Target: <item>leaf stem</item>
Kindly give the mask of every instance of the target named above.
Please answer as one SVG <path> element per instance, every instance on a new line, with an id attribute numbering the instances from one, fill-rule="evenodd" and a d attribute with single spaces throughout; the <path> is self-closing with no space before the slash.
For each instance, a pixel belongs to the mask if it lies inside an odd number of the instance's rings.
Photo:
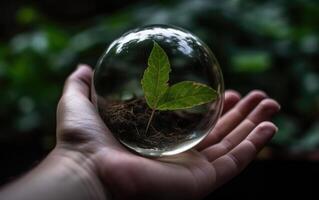
<path id="1" fill-rule="evenodd" d="M 154 116 L 155 110 L 156 109 L 152 109 L 152 112 L 148 122 L 147 125 L 145 132 L 145 135 L 147 135 L 148 130 L 152 120 Z"/>

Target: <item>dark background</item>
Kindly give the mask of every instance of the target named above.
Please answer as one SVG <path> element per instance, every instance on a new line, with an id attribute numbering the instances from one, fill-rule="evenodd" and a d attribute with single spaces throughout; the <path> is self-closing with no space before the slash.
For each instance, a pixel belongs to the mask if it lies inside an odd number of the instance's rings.
<path id="1" fill-rule="evenodd" d="M 4 184 L 20 175 L 37 164 L 53 147 L 55 142 L 55 110 L 65 77 L 75 68 L 77 63 L 87 63 L 94 66 L 99 57 L 110 42 L 131 28 L 148 24 L 173 24 L 189 30 L 198 36 L 209 45 L 219 61 L 224 74 L 226 88 L 232 88 L 244 93 L 256 88 L 264 90 L 272 97 L 278 100 L 282 106 L 282 112 L 274 119 L 279 128 L 279 132 L 269 145 L 259 154 L 258 158 L 238 177 L 211 195 L 212 199 L 230 197 L 251 198 L 265 197 L 288 196 L 319 197 L 317 190 L 319 183 L 319 65 L 319 2 L 315 0 L 278 0 L 274 1 L 242 0 L 209 1 L 205 0 L 147 1 L 104 1 L 100 0 L 56 1 L 51 0 L 21 1 L 0 1 L 0 164 L 0 184 Z"/>

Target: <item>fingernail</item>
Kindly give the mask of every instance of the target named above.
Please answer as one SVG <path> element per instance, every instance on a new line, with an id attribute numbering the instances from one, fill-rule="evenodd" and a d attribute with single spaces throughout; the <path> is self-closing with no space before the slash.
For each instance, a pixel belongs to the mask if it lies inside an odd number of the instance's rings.
<path id="1" fill-rule="evenodd" d="M 264 136 L 265 135 L 272 136 L 278 131 L 278 128 L 275 126 L 272 128 L 268 127 L 270 128 L 265 128 L 263 131 Z"/>
<path id="2" fill-rule="evenodd" d="M 275 124 L 274 128 L 275 126 L 275 133 L 278 132 L 278 128 Z"/>
<path id="3" fill-rule="evenodd" d="M 281 105 L 275 100 L 273 98 L 273 100 L 275 103 L 277 107 L 277 111 L 279 111 L 281 109 Z"/>
<path id="4" fill-rule="evenodd" d="M 77 70 L 78 69 L 82 67 L 89 67 L 89 65 L 83 63 L 79 63 L 77 66 Z"/>
<path id="5" fill-rule="evenodd" d="M 78 64 L 76 69 L 78 69 L 82 67 L 84 65 L 80 63 Z"/>

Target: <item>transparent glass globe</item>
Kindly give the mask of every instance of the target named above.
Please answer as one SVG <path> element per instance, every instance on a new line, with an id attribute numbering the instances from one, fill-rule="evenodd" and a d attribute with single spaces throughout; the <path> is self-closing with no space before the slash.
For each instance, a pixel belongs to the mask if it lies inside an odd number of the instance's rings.
<path id="1" fill-rule="evenodd" d="M 162 156 L 178 154 L 195 146 L 212 130 L 219 117 L 223 106 L 224 86 L 221 70 L 212 52 L 198 37 L 187 31 L 176 27 L 164 25 L 153 25 L 139 28 L 129 31 L 111 43 L 98 62 L 94 72 L 93 83 L 93 100 L 101 117 L 114 136 L 126 147 L 145 156 Z M 173 102 L 169 102 L 171 107 L 167 104 L 159 103 L 169 101 L 162 97 L 167 94 L 170 90 L 170 96 L 176 97 Z M 152 76 L 146 74 L 146 69 L 152 67 Z M 162 100 L 151 102 L 152 95 Z M 157 92 L 158 87 L 162 89 L 162 96 Z M 160 77 L 167 75 L 166 83 Z M 204 95 L 209 95 L 205 100 L 201 99 Z M 148 80 L 142 84 L 144 78 Z M 198 90 L 197 86 L 204 90 Z M 191 83 L 187 85 L 184 81 Z M 174 85 L 180 83 L 179 87 Z M 154 55 L 151 54 L 154 49 Z"/>

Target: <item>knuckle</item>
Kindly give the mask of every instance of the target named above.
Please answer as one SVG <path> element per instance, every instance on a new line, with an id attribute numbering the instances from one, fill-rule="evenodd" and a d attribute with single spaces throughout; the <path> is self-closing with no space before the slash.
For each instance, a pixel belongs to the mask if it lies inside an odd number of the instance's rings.
<path id="1" fill-rule="evenodd" d="M 220 143 L 221 147 L 226 151 L 224 152 L 228 152 L 232 150 L 234 145 L 233 144 L 228 138 L 224 138 Z"/>

